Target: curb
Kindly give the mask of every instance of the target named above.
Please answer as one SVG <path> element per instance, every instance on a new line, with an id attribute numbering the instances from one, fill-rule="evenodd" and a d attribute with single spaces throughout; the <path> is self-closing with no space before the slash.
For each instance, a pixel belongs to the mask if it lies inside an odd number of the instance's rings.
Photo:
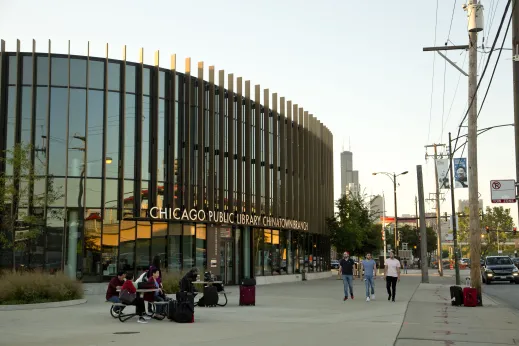
<path id="1" fill-rule="evenodd" d="M 5 311 L 28 310 L 43 309 L 54 308 L 65 307 L 78 305 L 86 303 L 88 299 L 80 299 L 76 300 L 73 300 L 57 302 L 43 303 L 29 304 L 7 305 L 0 305 L 0 311 Z"/>

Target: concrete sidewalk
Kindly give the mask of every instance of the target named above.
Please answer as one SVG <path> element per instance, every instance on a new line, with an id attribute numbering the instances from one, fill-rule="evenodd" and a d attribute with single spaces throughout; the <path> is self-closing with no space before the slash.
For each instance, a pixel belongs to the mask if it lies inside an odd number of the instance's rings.
<path id="1" fill-rule="evenodd" d="M 256 307 L 238 307 L 237 288 L 230 287 L 229 303 L 226 307 L 206 308 L 195 308 L 195 324 L 179 324 L 168 320 L 160 321 L 153 320 L 144 325 L 136 323 L 135 319 L 122 323 L 109 315 L 110 304 L 104 302 L 104 295 L 87 295 L 88 303 L 75 307 L 25 311 L 0 312 L 0 345 L 19 346 L 24 345 L 83 346 L 134 345 L 153 344 L 202 346 L 242 346 L 247 344 L 315 346 L 324 342 L 328 344 L 393 345 L 400 329 L 408 302 L 419 283 L 418 278 L 411 277 L 402 279 L 398 286 L 396 303 L 388 302 L 383 278 L 376 279 L 377 300 L 369 302 L 365 301 L 364 281 L 354 280 L 355 299 L 343 302 L 343 282 L 334 278 L 285 284 L 257 286 Z"/>
<path id="2" fill-rule="evenodd" d="M 517 326 L 519 315 L 517 311 L 500 304 L 483 293 L 483 307 L 459 307 L 451 305 L 450 296 L 450 288 L 452 279 L 432 277 L 429 284 L 420 284 L 409 303 L 404 322 L 397 338 L 395 346 L 434 345 L 475 345 L 479 346 L 494 345 L 517 345 L 519 341 L 519 332 Z"/>

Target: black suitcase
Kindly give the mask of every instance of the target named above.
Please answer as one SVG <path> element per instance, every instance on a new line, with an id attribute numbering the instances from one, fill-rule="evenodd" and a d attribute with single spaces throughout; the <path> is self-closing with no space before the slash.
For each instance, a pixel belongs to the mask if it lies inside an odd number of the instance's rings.
<path id="1" fill-rule="evenodd" d="M 169 304 L 168 315 L 168 319 L 169 319 L 178 323 L 190 323 L 194 322 L 194 306 L 191 305 L 189 301 L 170 301 Z"/>
<path id="2" fill-rule="evenodd" d="M 451 305 L 455 306 L 459 306 L 463 305 L 463 291 L 461 287 L 459 286 L 450 286 L 451 304 Z"/>
<path id="3" fill-rule="evenodd" d="M 204 306 L 209 307 L 216 306 L 218 302 L 219 297 L 218 294 L 217 287 L 213 286 L 205 286 L 203 290 L 203 297 L 199 300 L 197 305 L 201 307 Z"/>
<path id="4" fill-rule="evenodd" d="M 256 282 L 255 278 L 246 278 L 242 280 L 241 286 L 256 286 Z"/>

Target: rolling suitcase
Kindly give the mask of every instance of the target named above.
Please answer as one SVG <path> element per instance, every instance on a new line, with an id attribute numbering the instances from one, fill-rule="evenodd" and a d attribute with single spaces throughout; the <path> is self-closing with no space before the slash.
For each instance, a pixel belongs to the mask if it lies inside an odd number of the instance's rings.
<path id="1" fill-rule="evenodd" d="M 201 307 L 209 307 L 216 306 L 218 303 L 219 298 L 218 294 L 217 287 L 213 286 L 205 286 L 203 290 L 203 297 L 199 299 L 198 303 L 197 305 Z"/>
<path id="2" fill-rule="evenodd" d="M 465 287 L 463 289 L 463 302 L 464 306 L 469 307 L 476 307 L 477 305 L 477 291 L 475 288 Z"/>
<path id="3" fill-rule="evenodd" d="M 251 305 L 255 306 L 255 286 L 246 286 L 240 285 L 240 293 L 239 304 L 240 306 L 247 305 Z"/>
<path id="4" fill-rule="evenodd" d="M 451 305 L 455 306 L 459 306 L 463 305 L 463 291 L 461 287 L 459 286 L 450 286 L 451 304 Z"/>

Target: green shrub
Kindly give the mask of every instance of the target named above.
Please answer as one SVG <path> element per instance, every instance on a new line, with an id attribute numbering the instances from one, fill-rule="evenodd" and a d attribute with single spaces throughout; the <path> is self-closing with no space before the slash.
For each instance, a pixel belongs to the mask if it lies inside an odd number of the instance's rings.
<path id="1" fill-rule="evenodd" d="M 53 275 L 42 273 L 29 273 L 4 273 L 0 282 L 0 304 L 4 305 L 17 304 L 27 304 L 51 302 L 63 301 L 81 299 L 84 293 L 82 285 L 80 282 L 73 280 L 61 273 Z"/>

